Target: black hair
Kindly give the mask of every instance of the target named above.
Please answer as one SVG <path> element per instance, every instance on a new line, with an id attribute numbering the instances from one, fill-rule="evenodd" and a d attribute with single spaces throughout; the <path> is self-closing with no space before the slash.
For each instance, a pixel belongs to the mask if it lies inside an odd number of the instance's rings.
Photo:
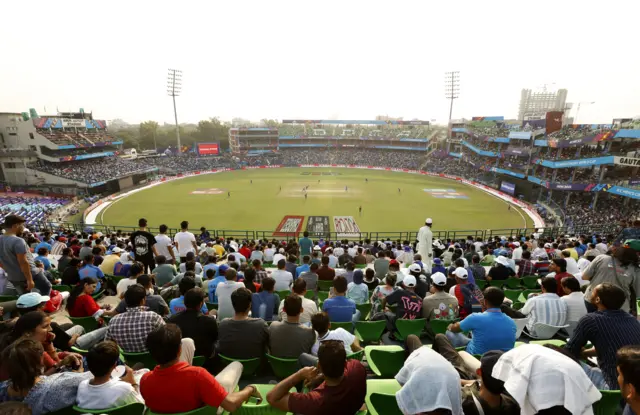
<path id="1" fill-rule="evenodd" d="M 274 289 L 275 285 L 275 281 L 274 279 L 270 277 L 265 277 L 267 278 L 263 278 L 261 286 L 263 292 L 264 291 L 271 291 Z"/>
<path id="2" fill-rule="evenodd" d="M 207 279 L 211 279 L 215 276 L 216 272 L 214 269 L 210 268 L 208 269 L 207 269 L 205 274 L 206 274 Z"/>
<path id="3" fill-rule="evenodd" d="M 67 301 L 67 310 L 70 310 L 74 308 L 75 302 L 77 299 L 83 292 L 86 285 L 97 284 L 97 279 L 90 277 L 86 277 L 80 280 L 77 285 L 74 286 Z"/>
<path id="4" fill-rule="evenodd" d="M 188 229 L 189 223 L 188 221 L 182 221 L 180 225 L 181 227 L 181 229 Z"/>
<path id="5" fill-rule="evenodd" d="M 166 257 L 163 255 L 159 255 L 155 258 L 157 266 L 158 265 L 165 264 L 166 262 Z"/>
<path id="6" fill-rule="evenodd" d="M 325 333 L 329 330 L 330 322 L 330 318 L 326 312 L 320 312 L 315 314 L 311 317 L 311 321 L 312 327 L 320 336 Z"/>
<path id="7" fill-rule="evenodd" d="M 144 271 L 144 266 L 142 263 L 135 261 L 131 266 L 129 270 L 129 277 L 134 276 L 136 276 Z"/>
<path id="8" fill-rule="evenodd" d="M 565 259 L 561 258 L 555 258 L 551 261 L 557 266 L 560 267 L 561 272 L 566 272 L 567 265 L 567 261 Z"/>
<path id="9" fill-rule="evenodd" d="M 301 295 L 305 292 L 307 288 L 307 284 L 305 280 L 301 278 L 297 278 L 294 282 L 293 284 L 292 291 L 297 294 Z"/>
<path id="10" fill-rule="evenodd" d="M 168 228 L 166 224 L 161 224 L 159 227 L 159 232 L 161 233 L 165 233 L 168 229 Z"/>
<path id="11" fill-rule="evenodd" d="M 277 264 L 277 268 L 280 269 L 284 269 L 286 265 L 286 261 L 284 259 L 280 259 Z"/>
<path id="12" fill-rule="evenodd" d="M 497 287 L 486 287 L 483 293 L 486 302 L 491 305 L 495 307 L 500 307 L 504 301 L 505 296 L 503 290 Z"/>
<path id="13" fill-rule="evenodd" d="M 196 287 L 196 283 L 194 278 L 186 277 L 188 276 L 183 276 L 178 285 L 179 289 L 181 295 L 185 295 L 187 291 L 191 289 Z"/>
<path id="14" fill-rule="evenodd" d="M 636 391 L 640 391 L 640 345 L 629 345 L 621 348 L 617 351 L 617 366 L 624 380 L 624 383 L 633 385 Z"/>
<path id="15" fill-rule="evenodd" d="M 115 341 L 105 340 L 93 346 L 88 352 L 87 356 L 86 356 L 88 368 L 95 377 L 104 376 L 110 373 L 118 362 L 119 356 L 119 348 Z"/>
<path id="16" fill-rule="evenodd" d="M 297 316 L 301 313 L 302 309 L 302 299 L 298 295 L 290 294 L 284 301 L 284 310 L 288 316 L 292 317 Z"/>
<path id="17" fill-rule="evenodd" d="M 44 255 L 47 254 L 48 250 L 46 247 L 42 247 L 40 248 L 39 248 L 37 252 L 39 256 L 40 255 Z"/>
<path id="18" fill-rule="evenodd" d="M 256 273 L 255 269 L 251 268 L 247 268 L 244 272 L 244 278 L 243 282 L 246 288 L 253 293 L 257 292 L 254 282 L 256 274 Z"/>
<path id="19" fill-rule="evenodd" d="M 580 284 L 578 280 L 574 277 L 563 277 L 560 284 L 568 289 L 572 292 L 577 292 L 581 291 Z"/>
<path id="20" fill-rule="evenodd" d="M 127 307 L 137 307 L 141 305 L 143 301 L 146 297 L 146 292 L 145 288 L 138 284 L 134 284 L 129 286 L 126 291 L 124 295 L 124 299 Z"/>
<path id="21" fill-rule="evenodd" d="M 346 293 L 348 284 L 346 278 L 342 276 L 336 276 L 333 280 L 333 286 L 334 290 L 338 293 Z"/>
<path id="22" fill-rule="evenodd" d="M 194 310 L 200 310 L 202 302 L 205 298 L 205 294 L 202 289 L 198 287 L 194 287 L 185 292 L 184 297 L 184 303 L 186 308 Z"/>
<path id="23" fill-rule="evenodd" d="M 616 310 L 620 309 L 626 300 L 626 296 L 623 290 L 617 286 L 610 283 L 603 283 L 596 287 L 597 295 L 600 299 L 601 303 L 605 306 L 607 310 Z"/>
<path id="24" fill-rule="evenodd" d="M 182 334 L 180 328 L 174 324 L 166 324 L 157 328 L 148 334 L 146 341 L 146 346 L 154 360 L 160 365 L 168 363 L 178 358 L 179 356 L 181 346 Z"/>
<path id="25" fill-rule="evenodd" d="M 321 342 L 318 351 L 318 355 L 319 363 L 322 369 L 322 372 L 326 377 L 336 379 L 341 377 L 344 373 L 346 362 L 346 353 L 343 342 L 338 340 L 327 340 Z"/>
<path id="26" fill-rule="evenodd" d="M 526 250 L 522 252 L 522 258 L 526 259 L 530 259 L 531 257 L 531 252 Z"/>
<path id="27" fill-rule="evenodd" d="M 231 300 L 233 308 L 236 313 L 245 313 L 251 307 L 252 297 L 252 292 L 245 288 L 239 288 L 232 292 L 231 296 Z"/>
<path id="28" fill-rule="evenodd" d="M 557 284 L 556 280 L 552 277 L 546 277 L 541 279 L 541 286 L 544 288 L 547 293 L 556 293 L 557 291 Z"/>
<path id="29" fill-rule="evenodd" d="M 309 262 L 311 259 L 309 255 L 304 255 L 302 259 L 304 264 L 310 263 Z"/>

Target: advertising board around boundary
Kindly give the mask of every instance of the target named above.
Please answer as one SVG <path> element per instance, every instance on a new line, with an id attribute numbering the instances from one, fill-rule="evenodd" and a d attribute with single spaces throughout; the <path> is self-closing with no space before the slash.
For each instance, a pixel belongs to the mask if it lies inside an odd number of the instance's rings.
<path id="1" fill-rule="evenodd" d="M 334 228 L 337 234 L 337 238 L 342 238 L 359 237 L 361 232 L 355 220 L 352 216 L 333 216 Z"/>
<path id="2" fill-rule="evenodd" d="M 312 238 L 329 238 L 330 234 L 329 216 L 309 216 L 307 220 L 307 224 L 306 229 L 309 233 Z"/>
<path id="3" fill-rule="evenodd" d="M 290 215 L 285 215 L 272 235 L 276 236 L 290 236 L 290 234 L 300 232 L 302 228 L 304 220 L 304 216 Z"/>

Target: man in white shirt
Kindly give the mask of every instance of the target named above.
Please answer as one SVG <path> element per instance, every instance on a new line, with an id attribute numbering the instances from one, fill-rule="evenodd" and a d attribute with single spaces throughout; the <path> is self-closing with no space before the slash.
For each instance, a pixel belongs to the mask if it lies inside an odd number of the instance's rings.
<path id="1" fill-rule="evenodd" d="M 561 299 L 567 306 L 567 317 L 566 324 L 569 324 L 574 327 L 583 316 L 587 314 L 587 311 L 584 300 L 584 295 L 580 288 L 580 282 L 575 278 L 566 277 L 561 280 L 561 284 L 565 294 Z"/>
<path id="2" fill-rule="evenodd" d="M 271 276 L 275 281 L 275 290 L 278 291 L 290 290 L 293 282 L 293 277 L 292 273 L 285 270 L 286 264 L 285 259 L 280 259 L 277 264 L 277 270 L 272 272 Z"/>
<path id="3" fill-rule="evenodd" d="M 334 251 L 331 249 L 327 249 L 329 260 L 329 264 L 327 265 L 331 268 L 336 268 L 338 264 L 339 261 L 337 256 L 335 256 Z"/>
<path id="4" fill-rule="evenodd" d="M 548 254 L 546 250 L 542 247 L 538 246 L 533 250 L 532 255 L 532 259 L 537 260 L 548 259 Z"/>
<path id="5" fill-rule="evenodd" d="M 119 355 L 119 349 L 115 341 L 107 340 L 99 343 L 90 349 L 86 357 L 88 368 L 95 377 L 83 381 L 79 384 L 77 394 L 77 404 L 81 409 L 96 410 L 104 410 L 138 402 L 145 403 L 139 392 L 138 381 L 146 369 L 135 373 L 128 367 L 121 367 L 124 371 L 115 371 L 119 373 L 112 378 L 112 373 L 116 367 Z"/>
<path id="6" fill-rule="evenodd" d="M 180 258 L 181 263 L 186 261 L 186 257 L 188 252 L 194 252 L 196 256 L 198 253 L 198 247 L 196 241 L 195 235 L 188 231 L 189 224 L 186 220 L 181 223 L 181 232 L 179 232 L 175 235 L 174 239 Z"/>
<path id="7" fill-rule="evenodd" d="M 520 261 L 518 260 L 522 259 L 522 254 L 523 250 L 519 242 L 514 242 L 513 245 L 515 246 L 515 250 L 514 248 L 512 254 L 512 259 L 515 261 Z"/>
<path id="8" fill-rule="evenodd" d="M 272 262 L 273 264 L 277 264 L 280 260 L 284 260 L 286 261 L 285 251 L 284 248 L 280 248 L 277 254 L 273 255 Z"/>
<path id="9" fill-rule="evenodd" d="M 353 243 L 349 243 L 349 247 L 347 251 L 348 255 L 352 257 L 350 258 L 354 258 L 357 254 L 357 248 Z"/>
<path id="10" fill-rule="evenodd" d="M 237 271 L 230 267 L 225 273 L 226 282 L 222 282 L 217 285 L 215 293 L 218 299 L 218 310 L 217 314 L 218 322 L 225 318 L 229 318 L 233 317 L 235 312 L 231 300 L 231 294 L 239 288 L 245 287 L 243 283 L 237 281 Z"/>
<path id="11" fill-rule="evenodd" d="M 476 253 L 480 253 L 482 252 L 482 248 L 484 245 L 483 241 L 482 243 L 482 238 L 478 237 L 475 243 L 474 241 L 473 243 L 475 250 Z"/>
<path id="12" fill-rule="evenodd" d="M 186 260 L 181 262 L 179 266 L 179 273 L 183 273 L 187 271 L 186 267 L 186 263 L 189 261 L 195 261 L 195 255 L 193 252 L 189 252 L 186 256 Z M 202 275 L 203 273 L 203 269 L 202 265 L 198 262 L 195 262 L 195 269 L 193 270 L 195 274 Z"/>
<path id="13" fill-rule="evenodd" d="M 572 258 L 570 253 L 568 250 L 564 250 L 563 252 L 562 250 L 562 256 L 565 260 L 567 264 L 566 271 L 570 274 L 575 275 L 580 273 L 580 271 L 577 262 L 574 258 Z"/>
<path id="14" fill-rule="evenodd" d="M 276 251 L 271 243 L 269 243 L 264 251 L 264 262 L 273 262 L 274 256 Z"/>
<path id="15" fill-rule="evenodd" d="M 531 335 L 536 335 L 534 328 L 535 323 L 542 323 L 555 326 L 561 326 L 566 323 L 567 315 L 567 304 L 561 300 L 557 293 L 557 284 L 554 277 L 546 277 L 539 280 L 542 290 L 542 294 L 529 298 L 525 303 L 524 307 L 519 311 L 528 317 L 526 328 Z"/>
<path id="16" fill-rule="evenodd" d="M 333 252 L 336 258 L 338 258 L 343 255 L 345 251 L 344 250 L 338 242 L 333 250 Z"/>
<path id="17" fill-rule="evenodd" d="M 168 261 L 171 260 L 173 261 L 167 263 L 175 263 L 175 256 L 173 252 L 173 244 L 170 237 L 166 235 L 167 229 L 168 229 L 167 225 L 163 224 L 159 228 L 160 233 L 155 236 L 156 243 L 155 247 L 159 255 L 163 255 Z"/>
<path id="18" fill-rule="evenodd" d="M 424 268 L 429 270 L 432 268 L 433 252 L 433 234 L 431 230 L 432 223 L 433 223 L 431 218 L 427 218 L 425 221 L 425 226 L 420 227 L 417 237 L 418 245 L 417 249 L 419 254 L 421 255 Z"/>
<path id="19" fill-rule="evenodd" d="M 344 346 L 346 354 L 349 355 L 362 350 L 358 340 L 353 334 L 342 328 L 338 328 L 334 330 L 330 330 L 330 318 L 326 312 L 320 312 L 313 315 L 311 319 L 312 328 L 317 332 L 317 340 L 311 349 L 311 353 L 302 353 L 299 358 L 300 365 L 304 367 L 312 366 L 316 366 L 318 362 L 318 352 L 321 342 L 331 340 L 341 341 Z"/>
<path id="20" fill-rule="evenodd" d="M 313 315 L 315 315 L 318 311 L 316 303 L 309 299 L 305 298 L 307 284 L 305 280 L 299 277 L 294 283 L 292 289 L 292 294 L 296 295 L 302 299 L 302 306 L 303 310 L 301 314 L 300 313 L 299 323 L 302 324 L 310 323 Z M 286 321 L 287 315 L 284 309 L 284 300 L 281 300 L 279 307 L 279 315 L 281 321 Z"/>
<path id="21" fill-rule="evenodd" d="M 602 254 L 606 254 L 608 250 L 608 248 L 607 244 L 602 241 L 602 239 L 598 238 L 597 240 L 596 249 Z"/>

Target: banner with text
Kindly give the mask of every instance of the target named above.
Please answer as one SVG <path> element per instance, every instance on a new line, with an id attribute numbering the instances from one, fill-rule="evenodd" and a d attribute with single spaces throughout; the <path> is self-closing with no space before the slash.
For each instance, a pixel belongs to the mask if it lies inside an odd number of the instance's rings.
<path id="1" fill-rule="evenodd" d="M 635 167 L 640 166 L 640 159 L 636 158 L 614 156 L 614 164 L 618 165 L 633 166 Z"/>
<path id="2" fill-rule="evenodd" d="M 329 238 L 330 231 L 329 218 L 328 216 L 309 216 L 307 220 L 307 224 L 306 229 L 313 238 Z"/>
<path id="3" fill-rule="evenodd" d="M 360 230 L 355 220 L 352 216 L 333 216 L 334 228 L 338 238 L 360 237 Z"/>

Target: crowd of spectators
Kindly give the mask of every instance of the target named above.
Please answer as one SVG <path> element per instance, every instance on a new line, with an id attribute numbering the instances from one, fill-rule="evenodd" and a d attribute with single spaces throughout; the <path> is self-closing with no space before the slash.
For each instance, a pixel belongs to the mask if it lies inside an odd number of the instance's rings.
<path id="1" fill-rule="evenodd" d="M 89 184 L 104 181 L 108 178 L 109 179 L 119 178 L 124 176 L 149 170 L 149 166 L 141 166 L 140 164 L 114 156 L 115 157 L 107 157 L 61 163 L 56 163 L 40 160 L 35 163 L 28 166 L 30 168 L 60 177 Z"/>
<path id="2" fill-rule="evenodd" d="M 338 150 L 329 149 L 323 150 L 281 150 L 281 158 L 284 165 L 291 166 L 302 164 L 338 164 L 368 166 L 376 166 L 411 169 L 419 169 L 425 157 L 423 152 L 417 152 L 398 150 L 370 149 L 365 151 L 361 149 L 342 148 Z"/>
<path id="3" fill-rule="evenodd" d="M 640 290 L 640 221 L 626 224 L 620 235 L 548 235 L 542 233 L 432 240 L 428 235 L 438 223 L 428 219 L 415 240 L 314 240 L 305 232 L 299 239 L 243 240 L 215 238 L 202 227 L 200 235 L 190 233 L 187 221 L 172 238 L 161 228 L 158 235 L 151 234 L 143 218 L 135 232 L 110 234 L 73 232 L 61 228 L 36 231 L 25 229 L 22 217 L 6 218 L 0 239 L 1 295 L 19 294 L 16 300 L 2 302 L 0 313 L 9 318 L 0 323 L 0 413 L 37 415 L 66 410 L 74 404 L 93 414 L 129 404 L 132 414 L 146 406 L 153 413 L 180 414 L 208 406 L 232 412 L 262 404 L 261 410 L 300 414 L 357 413 L 365 406 L 380 413 L 474 415 L 484 413 L 548 415 L 638 413 L 640 402 L 634 390 L 640 383 L 640 333 L 635 296 Z M 51 303 L 57 295 L 34 260 L 31 270 L 23 270 L 16 260 L 26 255 L 34 239 L 40 263 L 56 262 L 59 281 L 72 287 L 64 306 L 72 317 L 96 320 L 93 328 L 61 323 Z M 120 296 L 114 309 L 96 303 L 95 289 Z M 381 322 L 377 335 L 353 330 L 360 322 Z M 379 376 L 385 377 L 383 397 L 369 396 L 381 387 Z M 266 376 L 271 384 L 250 383 Z M 397 338 L 411 324 L 413 333 Z M 365 340 L 377 346 L 363 350 Z M 134 356 L 141 363 L 131 367 Z M 239 388 L 241 375 L 248 378 Z"/>

